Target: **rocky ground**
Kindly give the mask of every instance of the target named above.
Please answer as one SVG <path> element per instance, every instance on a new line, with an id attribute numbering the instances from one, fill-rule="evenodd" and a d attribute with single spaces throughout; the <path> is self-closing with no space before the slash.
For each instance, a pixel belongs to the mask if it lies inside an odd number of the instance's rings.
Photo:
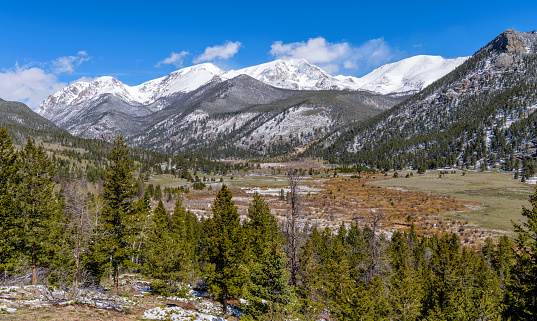
<path id="1" fill-rule="evenodd" d="M 148 280 L 134 275 L 122 275 L 121 282 L 120 295 L 111 295 L 109 289 L 81 289 L 75 292 L 55 289 L 43 286 L 0 286 L 0 320 L 39 320 L 44 319 L 55 320 L 155 320 L 192 321 L 196 320 L 219 321 L 224 319 L 219 317 L 222 311 L 222 305 L 215 301 L 205 292 L 201 292 L 192 287 L 184 297 L 173 296 L 169 297 L 156 296 L 151 294 Z M 234 306 L 229 306 L 227 320 L 237 320 L 243 312 Z"/>

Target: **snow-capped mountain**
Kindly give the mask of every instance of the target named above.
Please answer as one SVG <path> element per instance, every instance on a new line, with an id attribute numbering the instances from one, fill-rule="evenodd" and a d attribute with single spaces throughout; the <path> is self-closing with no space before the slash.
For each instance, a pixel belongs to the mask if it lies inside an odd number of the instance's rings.
<path id="1" fill-rule="evenodd" d="M 337 90 L 354 89 L 351 87 L 347 86 L 318 67 L 308 63 L 305 59 L 292 59 L 288 60 L 278 60 L 242 69 L 236 71 L 232 70 L 225 73 L 223 77 L 229 79 L 241 74 L 244 74 L 272 86 L 280 88 L 298 90 Z"/>
<path id="2" fill-rule="evenodd" d="M 305 143 L 333 127 L 367 118 L 393 106 L 401 100 L 383 96 L 386 90 L 376 86 L 367 86 L 366 82 L 357 78 L 334 77 L 303 59 L 292 59 L 275 61 L 238 70 L 224 71 L 209 63 L 192 66 L 173 72 L 166 76 L 134 86 L 129 86 L 112 77 L 99 77 L 90 82 L 75 83 L 48 97 L 35 112 L 77 136 L 108 139 L 121 133 L 130 138 L 133 145 L 155 149 L 166 148 L 170 151 L 180 148 L 194 148 L 206 141 L 209 130 L 226 142 L 235 141 L 236 146 L 263 148 L 261 142 L 269 136 L 272 141 L 277 137 L 276 145 L 292 141 L 297 144 Z M 442 57 L 421 57 L 383 72 L 383 79 L 394 78 L 391 82 L 399 82 L 403 79 L 421 79 L 419 85 L 391 86 L 392 90 L 403 90 L 404 94 L 396 91 L 394 97 L 401 96 L 413 89 L 417 89 L 454 68 L 456 64 L 442 63 Z M 229 132 L 217 127 L 223 119 L 228 119 L 232 126 Z M 209 118 L 193 122 L 185 120 L 199 119 L 198 114 L 207 114 Z M 318 125 L 320 115 L 330 118 Z M 371 78 L 373 82 L 378 79 L 367 74 L 363 79 Z M 297 139 L 290 131 L 300 133 Z M 239 120 L 249 119 L 244 125 Z M 201 129 L 200 136 L 194 133 Z M 384 90 L 382 95 L 375 92 Z M 439 73 L 435 67 L 442 68 Z M 198 129 L 192 128 L 197 123 Z"/>
<path id="3" fill-rule="evenodd" d="M 439 56 L 434 56 L 420 55 L 405 59 L 379 67 L 370 73 L 360 78 L 345 76 L 334 77 L 346 86 L 355 90 L 365 90 L 387 95 L 406 95 L 413 94 L 423 89 L 450 72 L 466 61 L 470 57 L 463 57 L 450 59 L 446 59 Z"/>
<path id="4" fill-rule="evenodd" d="M 194 91 L 210 82 L 220 82 L 234 78 L 240 75 L 247 75 L 264 83 L 279 88 L 298 90 L 348 90 L 363 91 L 400 96 L 415 93 L 446 74 L 465 61 L 468 57 L 447 59 L 437 56 L 417 56 L 383 66 L 361 78 L 341 76 L 332 77 L 320 68 L 309 63 L 303 59 L 279 60 L 238 70 L 224 71 L 209 63 L 192 66 L 173 72 L 166 76 L 146 82 L 136 86 L 129 86 L 112 77 L 100 77 L 90 82 L 77 82 L 48 97 L 35 112 L 61 126 L 66 124 L 102 101 L 105 95 L 112 96 L 130 106 L 132 110 L 124 110 L 137 116 L 142 116 L 161 110 L 185 94 Z"/>
<path id="5" fill-rule="evenodd" d="M 131 106 L 135 115 L 151 113 L 161 109 L 170 103 L 170 98 L 192 91 L 211 81 L 222 81 L 217 77 L 225 72 L 210 63 L 206 63 L 186 68 L 173 72 L 166 76 L 143 83 L 137 86 L 128 86 L 114 78 L 106 76 L 97 78 L 90 82 L 78 82 L 70 85 L 45 99 L 36 112 L 46 118 L 60 125 L 68 123 L 74 117 L 98 104 L 102 100 L 104 95 L 111 95 Z M 136 110 L 142 106 L 144 111 Z"/>

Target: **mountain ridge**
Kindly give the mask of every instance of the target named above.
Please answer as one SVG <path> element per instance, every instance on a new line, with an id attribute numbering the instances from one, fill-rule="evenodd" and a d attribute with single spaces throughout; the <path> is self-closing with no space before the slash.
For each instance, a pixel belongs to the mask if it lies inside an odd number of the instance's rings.
<path id="1" fill-rule="evenodd" d="M 326 140 L 310 149 L 307 154 L 327 157 L 331 161 L 365 164 L 382 168 L 393 168 L 398 169 L 409 166 L 414 168 L 473 167 L 481 166 L 485 169 L 491 166 L 499 166 L 510 171 L 516 162 L 537 156 L 535 148 L 537 140 L 537 32 L 524 33 L 512 30 L 506 30 L 478 51 L 461 65 L 420 92 L 390 109 L 361 123 L 330 134 Z"/>

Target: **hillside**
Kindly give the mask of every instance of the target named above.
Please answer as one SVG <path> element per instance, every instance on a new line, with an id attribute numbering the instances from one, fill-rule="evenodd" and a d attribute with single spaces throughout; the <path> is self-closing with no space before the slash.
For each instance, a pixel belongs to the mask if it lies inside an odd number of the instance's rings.
<path id="1" fill-rule="evenodd" d="M 440 168 L 446 166 L 472 167 L 479 166 L 485 168 L 502 165 L 509 170 L 528 157 L 535 157 L 535 144 L 537 115 L 534 111 L 537 107 L 537 32 L 525 33 L 507 30 L 477 52 L 463 64 L 419 93 L 391 109 L 372 118 L 367 121 L 333 133 L 321 143 L 312 147 L 308 153 L 312 155 L 321 155 L 333 161 L 368 164 L 382 168 L 392 168 L 399 169 L 406 166 L 417 168 Z"/>

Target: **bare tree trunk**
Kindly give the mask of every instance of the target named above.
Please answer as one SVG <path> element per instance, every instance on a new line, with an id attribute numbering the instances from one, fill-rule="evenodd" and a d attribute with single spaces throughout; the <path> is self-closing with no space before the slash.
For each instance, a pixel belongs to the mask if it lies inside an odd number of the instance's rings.
<path id="1" fill-rule="evenodd" d="M 80 269 L 79 262 L 80 255 L 81 241 L 79 237 L 78 241 L 77 246 L 75 253 L 75 272 L 73 278 L 73 290 L 77 290 L 76 289 L 78 286 Z"/>
<path id="2" fill-rule="evenodd" d="M 116 295 L 118 294 L 118 265 L 116 264 L 114 264 L 113 270 L 114 268 L 113 277 L 113 294 Z"/>
<path id="3" fill-rule="evenodd" d="M 34 287 L 37 283 L 37 278 L 36 263 L 35 258 L 36 254 L 35 247 L 35 242 L 32 242 L 32 285 L 34 285 Z"/>
<path id="4" fill-rule="evenodd" d="M 222 295 L 222 301 L 223 309 L 222 314 L 224 317 L 227 313 L 227 305 L 228 307 L 227 300 L 227 294 L 225 290 Z"/>
<path id="5" fill-rule="evenodd" d="M 386 215 L 380 211 L 378 212 L 373 212 L 370 218 L 371 235 L 368 241 L 369 249 L 371 256 L 371 264 L 369 269 L 366 275 L 367 281 L 369 281 L 379 274 L 381 269 L 381 245 L 377 236 L 381 223 L 385 219 Z"/>
<path id="6" fill-rule="evenodd" d="M 288 174 L 288 179 L 290 187 L 290 196 L 289 196 L 291 204 L 291 225 L 290 229 L 291 237 L 291 283 L 296 286 L 297 282 L 296 279 L 298 271 L 298 261 L 296 229 L 296 219 L 299 214 L 299 204 L 298 185 L 300 181 L 299 171 L 295 169 L 289 169 Z"/>

